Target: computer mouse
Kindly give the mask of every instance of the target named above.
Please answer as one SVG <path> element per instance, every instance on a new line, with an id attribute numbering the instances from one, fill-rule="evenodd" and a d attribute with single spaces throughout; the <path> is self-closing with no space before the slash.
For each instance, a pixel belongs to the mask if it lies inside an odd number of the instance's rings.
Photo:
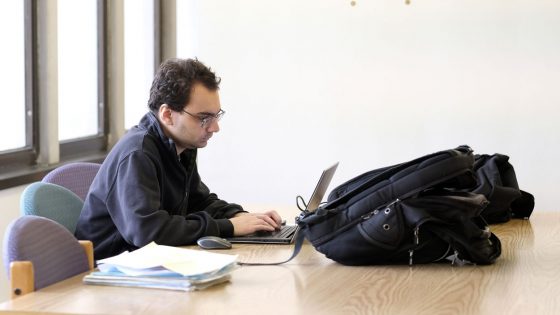
<path id="1" fill-rule="evenodd" d="M 198 246 L 204 249 L 230 249 L 232 248 L 232 244 L 227 240 L 223 238 L 215 236 L 206 236 L 199 238 L 197 241 Z"/>

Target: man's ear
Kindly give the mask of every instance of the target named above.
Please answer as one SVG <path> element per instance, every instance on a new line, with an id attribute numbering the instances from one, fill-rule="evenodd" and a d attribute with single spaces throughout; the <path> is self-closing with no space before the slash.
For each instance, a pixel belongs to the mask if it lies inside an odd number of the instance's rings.
<path id="1" fill-rule="evenodd" d="M 166 125 L 173 125 L 174 123 L 173 118 L 172 116 L 173 112 L 170 107 L 166 104 L 162 104 L 159 109 L 158 112 L 158 117 L 161 122 Z"/>

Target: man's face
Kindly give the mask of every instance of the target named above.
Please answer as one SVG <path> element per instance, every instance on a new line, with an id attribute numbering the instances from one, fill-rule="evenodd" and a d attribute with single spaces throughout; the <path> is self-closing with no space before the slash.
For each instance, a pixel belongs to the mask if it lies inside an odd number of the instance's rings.
<path id="1" fill-rule="evenodd" d="M 202 119 L 209 117 L 214 116 L 220 112 L 221 108 L 218 91 L 213 91 L 209 90 L 200 83 L 195 83 L 192 89 L 189 103 L 184 107 L 182 112 L 171 112 L 173 124 L 168 126 L 169 136 L 175 141 L 177 148 L 177 152 L 180 153 L 185 149 L 204 148 L 214 133 L 220 130 L 217 119 L 209 119 L 202 127 Z"/>

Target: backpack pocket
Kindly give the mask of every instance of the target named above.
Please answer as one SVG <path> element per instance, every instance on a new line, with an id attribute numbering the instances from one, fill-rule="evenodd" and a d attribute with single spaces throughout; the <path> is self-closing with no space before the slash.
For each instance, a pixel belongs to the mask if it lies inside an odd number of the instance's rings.
<path id="1" fill-rule="evenodd" d="M 403 214 L 402 201 L 397 201 L 362 216 L 360 221 L 331 232 L 337 236 L 315 244 L 317 250 L 323 253 L 329 258 L 345 265 L 373 265 L 430 263 L 439 259 L 450 249 L 448 244 L 427 230 L 420 231 L 416 228 L 408 225 Z M 411 262 L 411 252 L 415 252 L 414 258 Z M 416 242 L 420 237 L 421 243 Z"/>

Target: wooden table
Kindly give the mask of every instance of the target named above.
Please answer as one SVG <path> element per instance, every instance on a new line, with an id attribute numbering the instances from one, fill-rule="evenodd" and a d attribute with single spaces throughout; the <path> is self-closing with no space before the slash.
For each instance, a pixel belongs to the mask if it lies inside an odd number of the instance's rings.
<path id="1" fill-rule="evenodd" d="M 287 264 L 278 266 L 244 266 L 233 272 L 231 282 L 202 291 L 192 292 L 181 292 L 136 288 L 93 286 L 81 284 L 81 275 L 35 292 L 0 304 L 0 312 L 15 311 L 19 314 L 43 313 L 108 314 L 345 314 L 560 314 L 560 212 L 543 213 L 535 212 L 530 220 L 517 220 L 491 227 L 502 241 L 503 253 L 493 266 L 452 266 L 448 264 L 433 264 L 429 265 L 350 267 L 333 262 L 314 250 L 310 244 L 305 244 L 300 255 Z M 239 254 L 241 261 L 275 261 L 289 257 L 293 246 L 277 245 L 234 245 L 234 249 L 226 252 Z"/>

